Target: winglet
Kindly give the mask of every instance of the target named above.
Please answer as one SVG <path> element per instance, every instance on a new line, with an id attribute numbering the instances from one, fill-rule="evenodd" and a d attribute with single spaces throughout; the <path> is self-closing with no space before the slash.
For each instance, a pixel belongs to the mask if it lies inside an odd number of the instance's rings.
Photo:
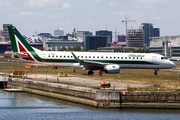
<path id="1" fill-rule="evenodd" d="M 76 61 L 80 61 L 80 58 L 79 60 L 73 52 L 71 52 Z"/>

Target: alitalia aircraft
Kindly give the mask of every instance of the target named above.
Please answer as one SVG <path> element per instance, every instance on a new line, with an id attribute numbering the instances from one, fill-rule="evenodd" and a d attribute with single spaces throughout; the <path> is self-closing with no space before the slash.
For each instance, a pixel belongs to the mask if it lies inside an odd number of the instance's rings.
<path id="1" fill-rule="evenodd" d="M 107 73 L 119 73 L 121 68 L 142 69 L 154 69 L 155 71 L 154 75 L 157 75 L 157 71 L 160 69 L 167 69 L 175 67 L 175 64 L 162 55 L 150 53 L 114 53 L 92 52 L 77 52 L 55 51 L 42 51 L 33 47 L 31 47 L 19 32 L 14 26 L 8 26 L 8 29 L 12 46 L 13 52 L 8 52 L 8 53 L 23 59 L 31 61 L 35 63 L 50 66 L 72 67 L 73 68 L 85 69 L 89 70 L 88 75 L 92 75 L 94 70 L 101 70 Z"/>

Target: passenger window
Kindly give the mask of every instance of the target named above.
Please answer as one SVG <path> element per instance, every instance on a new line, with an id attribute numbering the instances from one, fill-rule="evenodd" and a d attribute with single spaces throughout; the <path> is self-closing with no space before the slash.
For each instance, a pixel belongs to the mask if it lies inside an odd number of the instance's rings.
<path id="1" fill-rule="evenodd" d="M 138 60 L 138 57 L 137 58 Z"/>
<path id="2" fill-rule="evenodd" d="M 114 59 L 116 58 L 115 56 Z"/>
<path id="3" fill-rule="evenodd" d="M 55 56 L 58 57 L 58 55 Z"/>
<path id="4" fill-rule="evenodd" d="M 112 58 L 111 56 L 110 59 Z"/>
<path id="5" fill-rule="evenodd" d="M 62 57 L 61 55 L 60 57 Z"/>
<path id="6" fill-rule="evenodd" d="M 103 56 L 100 57 L 103 58 Z"/>
<path id="7" fill-rule="evenodd" d="M 72 56 L 71 57 L 72 59 Z"/>
<path id="8" fill-rule="evenodd" d="M 131 59 L 131 57 L 128 58 Z"/>
<path id="9" fill-rule="evenodd" d="M 99 58 L 99 56 L 96 57 Z"/>
<path id="10" fill-rule="evenodd" d="M 68 57 L 69 59 L 69 56 Z"/>
<path id="11" fill-rule="evenodd" d="M 142 57 L 141 58 L 142 60 Z"/>
<path id="12" fill-rule="evenodd" d="M 119 60 L 119 57 L 118 58 Z"/>
<path id="13" fill-rule="evenodd" d="M 87 58 L 87 56 L 84 57 Z"/>
<path id="14" fill-rule="evenodd" d="M 64 58 L 66 57 L 65 55 Z"/>
<path id="15" fill-rule="evenodd" d="M 78 57 L 79 59 L 79 56 Z"/>
<path id="16" fill-rule="evenodd" d="M 135 59 L 134 56 L 133 59 Z"/>
<path id="17" fill-rule="evenodd" d="M 95 56 L 92 57 L 95 58 Z"/>
<path id="18" fill-rule="evenodd" d="M 123 59 L 123 57 L 120 58 Z"/>
<path id="19" fill-rule="evenodd" d="M 108 58 L 107 55 L 106 58 Z"/>
<path id="20" fill-rule="evenodd" d="M 52 57 L 54 57 L 53 55 Z"/>
<path id="21" fill-rule="evenodd" d="M 83 56 L 80 57 L 83 58 Z"/>
<path id="22" fill-rule="evenodd" d="M 91 56 L 88 57 L 91 58 Z"/>
<path id="23" fill-rule="evenodd" d="M 124 58 L 127 59 L 127 57 Z"/>
<path id="24" fill-rule="evenodd" d="M 50 57 L 50 56 L 51 55 L 47 56 Z"/>

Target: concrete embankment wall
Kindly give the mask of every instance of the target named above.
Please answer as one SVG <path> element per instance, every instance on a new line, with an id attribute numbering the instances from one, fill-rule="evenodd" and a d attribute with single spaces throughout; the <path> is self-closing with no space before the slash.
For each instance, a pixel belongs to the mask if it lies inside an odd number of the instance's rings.
<path id="1" fill-rule="evenodd" d="M 94 101 L 95 97 L 96 90 L 90 88 L 82 87 L 71 86 L 63 84 L 51 83 L 47 82 L 37 81 L 26 79 L 14 78 L 9 82 L 8 83 L 8 87 L 17 87 L 22 89 L 26 92 L 27 92 L 31 93 L 45 96 L 55 98 L 81 104 L 87 105 L 91 106 L 96 107 L 98 106 L 96 101 L 95 100 Z"/>
<path id="2" fill-rule="evenodd" d="M 96 94 L 96 101 L 97 101 L 99 106 L 97 107 L 108 108 L 143 108 L 154 109 L 158 108 L 165 109 L 163 108 L 169 109 L 173 108 L 180 109 L 180 92 L 168 92 L 154 91 L 156 92 L 151 91 L 147 92 L 148 91 L 97 91 Z M 119 102 L 120 104 L 117 103 Z"/>
<path id="3" fill-rule="evenodd" d="M 158 91 L 154 92 L 140 91 L 113 91 L 101 90 L 90 88 L 73 86 L 56 83 L 50 83 L 46 82 L 29 80 L 27 79 L 13 78 L 11 82 L 7 82 L 9 86 L 14 86 L 24 88 L 24 91 L 27 92 L 46 96 L 56 98 L 73 102 L 87 105 L 100 108 L 152 108 L 175 108 L 180 109 L 180 92 L 164 92 Z"/>
<path id="4" fill-rule="evenodd" d="M 77 97 L 76 97 L 65 95 L 55 93 L 51 93 L 44 91 L 36 90 L 34 89 L 24 88 L 24 91 L 30 93 L 32 93 L 45 96 L 49 97 L 56 98 L 63 100 L 72 102 L 86 105 L 90 106 L 97 107 L 97 102 L 92 100 L 85 99 Z"/>

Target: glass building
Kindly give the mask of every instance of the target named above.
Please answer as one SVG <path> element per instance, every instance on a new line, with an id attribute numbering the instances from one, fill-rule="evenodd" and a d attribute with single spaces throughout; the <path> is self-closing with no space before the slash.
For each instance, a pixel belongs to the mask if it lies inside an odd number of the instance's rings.
<path id="1" fill-rule="evenodd" d="M 144 45 L 148 47 L 150 46 L 151 37 L 160 36 L 160 29 L 158 28 L 153 28 L 154 25 L 151 23 L 141 23 L 140 25 L 140 29 L 143 29 L 144 33 Z"/>
<path id="2" fill-rule="evenodd" d="M 175 57 L 180 57 L 180 36 L 164 36 L 160 37 L 151 37 L 152 41 L 150 43 L 150 51 L 151 53 L 155 53 L 163 55 L 166 57 L 170 57 L 168 58 Z"/>
<path id="3" fill-rule="evenodd" d="M 100 31 L 96 31 L 96 36 L 109 36 L 110 37 L 110 41 L 112 44 L 112 31 L 102 30 L 98 30 Z"/>

